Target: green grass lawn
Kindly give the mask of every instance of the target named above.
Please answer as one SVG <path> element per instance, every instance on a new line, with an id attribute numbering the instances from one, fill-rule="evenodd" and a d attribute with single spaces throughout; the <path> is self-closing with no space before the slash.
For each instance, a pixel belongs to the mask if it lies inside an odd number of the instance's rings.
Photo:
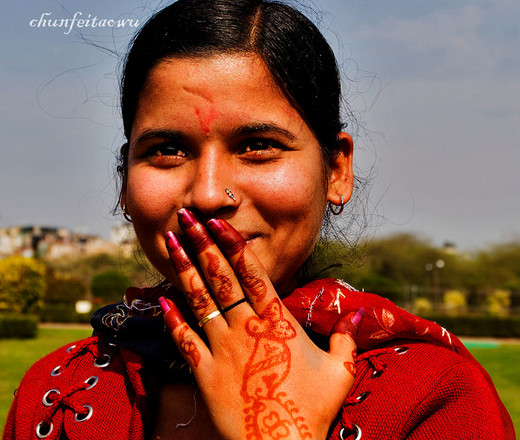
<path id="1" fill-rule="evenodd" d="M 47 328 L 39 328 L 37 339 L 6 339 L 0 340 L 0 433 L 2 433 L 9 408 L 14 397 L 14 392 L 26 371 L 35 361 L 58 348 L 70 342 L 85 338 L 91 335 L 92 330 L 87 328 L 83 329 L 69 328 L 65 329 Z"/>
<path id="2" fill-rule="evenodd" d="M 57 348 L 70 342 L 90 336 L 91 331 L 87 329 L 66 329 L 44 328 L 39 330 L 38 338 L 29 340 L 0 340 L 0 433 L 2 432 L 9 407 L 13 398 L 13 394 L 25 372 L 36 360 Z M 515 424 L 515 430 L 520 434 L 520 376 L 519 372 L 520 358 L 520 344 L 503 344 L 496 347 L 482 348 L 470 348 L 471 352 L 490 374 L 493 379 L 499 393 Z"/>

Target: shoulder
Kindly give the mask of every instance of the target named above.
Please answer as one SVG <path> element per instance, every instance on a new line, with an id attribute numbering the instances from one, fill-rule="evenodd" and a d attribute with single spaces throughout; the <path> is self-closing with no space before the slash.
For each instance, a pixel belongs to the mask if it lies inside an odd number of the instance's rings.
<path id="1" fill-rule="evenodd" d="M 355 384 L 341 414 L 341 424 L 348 427 L 356 425 L 363 431 L 363 438 L 421 439 L 440 438 L 448 439 L 473 438 L 486 438 L 507 439 L 515 437 L 507 434 L 510 420 L 500 400 L 488 375 L 476 361 L 443 347 L 419 341 L 400 340 L 379 349 L 368 351 L 358 357 Z M 484 427 L 481 420 L 487 420 Z M 339 431 L 339 425 L 334 431 Z"/>
<path id="2" fill-rule="evenodd" d="M 33 365 L 26 373 L 16 393 L 15 401 L 9 415 L 5 438 L 33 438 L 38 426 L 44 433 L 53 427 L 48 439 L 59 438 L 60 433 L 65 431 L 67 438 L 104 438 L 107 427 L 122 427 L 121 438 L 135 438 L 128 436 L 129 429 L 136 423 L 142 422 L 142 401 L 145 395 L 138 369 L 138 360 L 124 350 L 106 343 L 96 336 L 64 346 L 44 357 Z"/>

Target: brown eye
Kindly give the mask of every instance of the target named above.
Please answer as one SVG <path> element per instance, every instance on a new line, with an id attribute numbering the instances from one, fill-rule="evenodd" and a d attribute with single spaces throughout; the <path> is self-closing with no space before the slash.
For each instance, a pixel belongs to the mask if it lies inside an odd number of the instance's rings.
<path id="1" fill-rule="evenodd" d="M 273 141 L 269 139 L 251 139 L 243 143 L 242 149 L 242 153 L 261 152 L 268 150 L 277 150 L 283 148 L 278 142 Z"/>
<path id="2" fill-rule="evenodd" d="M 147 154 L 149 156 L 156 156 L 154 157 L 163 156 L 167 156 L 186 157 L 186 152 L 181 148 L 175 145 L 169 144 L 159 144 L 155 145 L 148 149 Z"/>

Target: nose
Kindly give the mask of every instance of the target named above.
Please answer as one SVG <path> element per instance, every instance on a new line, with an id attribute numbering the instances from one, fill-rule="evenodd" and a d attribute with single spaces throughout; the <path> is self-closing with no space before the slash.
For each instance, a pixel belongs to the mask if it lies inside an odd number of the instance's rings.
<path id="1" fill-rule="evenodd" d="M 238 191 L 234 187 L 234 170 L 232 158 L 225 154 L 221 154 L 215 149 L 210 149 L 197 158 L 191 183 L 186 194 L 185 201 L 185 207 L 205 217 L 210 218 L 221 216 L 236 209 L 239 203 Z"/>

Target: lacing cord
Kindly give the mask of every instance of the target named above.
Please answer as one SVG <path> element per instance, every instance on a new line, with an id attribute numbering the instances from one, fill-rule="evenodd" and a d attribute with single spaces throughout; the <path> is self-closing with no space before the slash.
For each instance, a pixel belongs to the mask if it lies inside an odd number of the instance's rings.
<path id="1" fill-rule="evenodd" d="M 407 352 L 409 347 L 402 346 L 398 347 L 390 347 L 369 351 L 356 357 L 356 363 L 363 361 L 367 361 L 372 371 L 372 376 L 377 379 L 386 369 L 389 364 L 379 357 L 386 354 L 402 354 Z M 342 423 L 343 427 L 339 430 L 339 437 L 341 440 L 345 440 L 350 436 L 354 436 L 354 440 L 360 440 L 362 437 L 362 430 L 358 425 L 352 422 L 345 411 Z M 355 397 L 348 397 L 345 401 L 343 405 L 344 410 L 349 406 L 358 404 L 365 400 L 369 396 L 370 392 L 362 392 L 361 394 Z"/>
<path id="2" fill-rule="evenodd" d="M 43 439 L 49 436 L 53 430 L 53 425 L 52 421 L 59 408 L 64 407 L 68 407 L 75 413 L 74 418 L 77 422 L 82 422 L 88 420 L 92 415 L 93 411 L 92 406 L 83 404 L 79 400 L 78 391 L 86 390 L 90 389 L 96 385 L 98 381 L 98 376 L 91 376 L 83 382 L 79 384 L 73 385 L 63 391 L 56 389 L 52 389 L 46 392 L 42 399 L 43 406 L 48 407 L 48 411 L 41 422 L 37 425 L 35 434 L 38 438 Z M 86 349 L 95 357 L 94 366 L 101 368 L 107 367 L 111 360 L 111 356 L 105 353 L 102 353 L 99 347 L 100 336 L 93 336 L 77 343 L 67 348 L 67 353 L 61 365 L 54 368 L 51 373 L 51 377 L 60 375 L 73 359 Z"/>

